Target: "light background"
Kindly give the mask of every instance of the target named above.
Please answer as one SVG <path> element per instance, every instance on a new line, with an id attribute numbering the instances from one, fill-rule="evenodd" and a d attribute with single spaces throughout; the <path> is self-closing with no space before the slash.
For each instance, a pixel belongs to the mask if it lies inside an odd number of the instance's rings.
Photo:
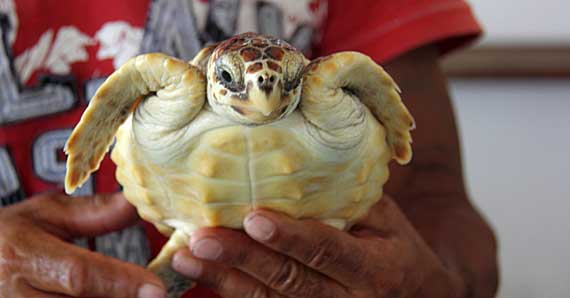
<path id="1" fill-rule="evenodd" d="M 451 79 L 450 86 L 461 132 L 467 183 L 474 202 L 486 216 L 498 233 L 500 246 L 501 284 L 499 298 L 553 298 L 570 297 L 570 78 L 473 78 Z M 471 4 L 486 30 L 486 35 L 480 44 L 487 46 L 532 46 L 541 47 L 570 45 L 570 1 L 542 0 L 470 0 Z"/>
<path id="2" fill-rule="evenodd" d="M 483 45 L 533 45 L 537 46 L 554 45 L 570 45 L 570 1 L 566 0 L 467 0 L 475 10 L 479 19 L 484 25 L 487 30 L 485 38 L 483 41 Z"/>

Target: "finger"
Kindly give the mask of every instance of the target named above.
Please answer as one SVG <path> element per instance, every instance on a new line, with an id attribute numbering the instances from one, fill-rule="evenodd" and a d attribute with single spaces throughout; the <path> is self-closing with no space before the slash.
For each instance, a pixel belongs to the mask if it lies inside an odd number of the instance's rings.
<path id="1" fill-rule="evenodd" d="M 197 230 L 191 237 L 191 247 L 193 255 L 200 258 L 224 263 L 247 273 L 251 276 L 260 281 L 269 288 L 290 297 L 347 297 L 346 289 L 328 277 L 317 272 L 289 257 L 276 252 L 253 240 L 243 233 L 227 229 L 210 229 Z"/>
<path id="2" fill-rule="evenodd" d="M 45 291 L 38 290 L 29 285 L 29 283 L 25 279 L 20 276 L 11 277 L 13 278 L 3 279 L 0 285 L 0 297 L 19 298 L 71 298 L 68 296 L 62 295 L 44 292 Z M 6 286 L 6 283 L 11 283 L 11 286 Z"/>
<path id="3" fill-rule="evenodd" d="M 70 296 L 66 296 L 62 295 L 52 294 L 40 291 L 35 290 L 31 289 L 33 290 L 25 291 L 27 292 L 21 294 L 21 296 L 17 296 L 14 298 L 18 297 L 25 298 L 71 298 Z"/>
<path id="4" fill-rule="evenodd" d="M 124 197 L 121 192 L 120 193 L 110 194 L 81 197 L 73 197 L 57 194 L 44 195 L 43 197 L 36 199 L 30 201 L 26 211 L 35 219 L 43 223 L 43 227 L 54 233 L 62 237 L 69 238 L 83 236 L 96 236 L 118 230 L 122 229 L 133 224 L 139 219 L 136 210 Z"/>
<path id="5" fill-rule="evenodd" d="M 244 273 L 220 264 L 199 259 L 192 256 L 189 250 L 185 249 L 176 253 L 173 258 L 173 268 L 178 272 L 186 276 L 211 289 L 221 296 L 227 298 L 258 297 L 283 297 L 270 290 L 262 284 Z"/>
<path id="6" fill-rule="evenodd" d="M 18 248 L 18 253 L 11 261 L 19 265 L 18 274 L 22 275 L 32 287 L 39 290 L 76 297 L 146 297 L 165 297 L 164 287 L 158 277 L 141 267 L 127 263 L 86 250 L 60 240 L 52 235 L 44 233 L 30 233 L 17 239 L 13 246 Z"/>
<path id="7" fill-rule="evenodd" d="M 36 289 L 27 284 L 25 284 L 20 287 L 19 287 L 17 291 L 19 293 L 12 296 L 8 296 L 10 297 L 19 298 L 17 297 L 26 298 L 71 298 L 70 296 L 44 292 Z"/>
<path id="8" fill-rule="evenodd" d="M 346 286 L 353 287 L 361 283 L 367 275 L 370 266 L 368 258 L 367 243 L 349 234 L 325 225 L 315 220 L 295 220 L 282 214 L 262 210 L 258 210 L 249 214 L 244 221 L 245 230 L 251 237 L 277 252 L 287 255 L 315 270 L 328 276 Z"/>

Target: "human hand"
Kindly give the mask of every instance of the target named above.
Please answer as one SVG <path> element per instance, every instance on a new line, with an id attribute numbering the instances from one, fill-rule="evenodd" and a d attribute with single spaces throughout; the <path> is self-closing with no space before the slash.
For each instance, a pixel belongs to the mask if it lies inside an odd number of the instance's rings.
<path id="1" fill-rule="evenodd" d="M 121 229 L 136 222 L 138 217 L 135 210 L 124 198 L 121 194 L 76 198 L 72 198 L 59 194 L 51 193 L 36 196 L 16 205 L 0 209 L 0 287 L 0 297 L 21 298 L 106 297 L 110 298 L 127 297 L 165 297 L 162 283 L 157 277 L 143 268 L 86 250 L 66 242 L 76 237 L 99 235 Z"/>
<path id="2" fill-rule="evenodd" d="M 174 256 L 173 265 L 174 269 L 212 289 L 224 297 L 444 297 L 458 297 L 458 279 L 446 269 L 404 216 L 394 201 L 385 197 L 371 209 L 368 216 L 346 233 L 312 220 L 295 220 L 283 215 L 263 210 L 254 211 L 245 220 L 245 230 L 250 237 L 243 233 L 227 229 L 215 228 L 201 229 L 192 235 L 190 249 L 181 250 Z"/>

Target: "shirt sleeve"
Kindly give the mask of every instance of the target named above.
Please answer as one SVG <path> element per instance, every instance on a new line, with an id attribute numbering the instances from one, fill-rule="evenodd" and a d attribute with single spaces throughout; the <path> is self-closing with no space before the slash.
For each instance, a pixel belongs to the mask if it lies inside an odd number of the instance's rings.
<path id="1" fill-rule="evenodd" d="M 368 1 L 360 0 L 349 1 L 343 0 L 328 0 L 328 14 L 324 23 L 320 44 L 316 51 L 319 56 L 327 55 L 341 51 L 358 51 L 370 56 L 376 61 L 382 63 L 392 59 L 412 49 L 429 44 L 434 44 L 439 50 L 440 54 L 444 54 L 467 44 L 477 38 L 482 32 L 481 28 L 474 16 L 470 7 L 464 0 L 372 0 Z"/>

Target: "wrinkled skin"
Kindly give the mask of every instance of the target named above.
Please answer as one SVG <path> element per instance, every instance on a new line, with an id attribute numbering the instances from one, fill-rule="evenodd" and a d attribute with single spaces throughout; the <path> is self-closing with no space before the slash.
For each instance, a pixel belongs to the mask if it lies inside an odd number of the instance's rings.
<path id="1" fill-rule="evenodd" d="M 314 285 L 319 280 L 347 297 L 400 297 L 411 292 L 413 298 L 430 297 L 494 297 L 498 286 L 496 248 L 493 232 L 469 202 L 463 185 L 458 139 L 444 77 L 437 65 L 437 50 L 433 47 L 425 47 L 404 55 L 385 66 L 406 93 L 407 102 L 418 123 L 414 144 L 415 150 L 414 162 L 408 167 L 395 167 L 385 193 L 393 194 L 393 203 L 383 199 L 373 210 L 369 217 L 349 233 L 344 234 L 313 222 L 298 222 L 276 214 L 258 210 L 278 227 L 268 240 L 260 241 L 233 230 L 200 230 L 187 249 L 180 251 L 177 257 L 180 266 L 180 260 L 199 260 L 191 254 L 200 238 L 215 237 L 223 246 L 229 241 L 242 241 L 250 250 L 223 250 L 216 262 L 200 260 L 198 274 L 201 283 L 227 296 L 252 291 L 259 297 L 270 295 L 288 297 L 278 291 L 314 291 L 313 287 L 298 289 L 280 281 L 294 268 L 300 269 L 291 275 L 296 282 Z M 118 195 L 107 201 L 101 197 L 77 199 L 52 194 L 38 196 L 20 204 L 0 209 L 0 297 L 21 298 L 48 297 L 135 297 L 142 284 L 162 286 L 157 278 L 143 269 L 74 247 L 63 241 L 75 237 L 96 235 L 120 229 L 137 220 L 134 209 Z M 42 270 L 27 270 L 35 264 L 44 264 L 52 274 L 46 276 Z M 251 264 L 260 254 L 265 262 L 254 271 Z M 83 272 L 82 279 L 65 279 L 72 272 Z M 348 287 L 345 282 L 353 276 L 360 276 L 355 285 Z M 231 268 L 229 276 L 222 275 L 220 268 Z M 179 270 L 190 275 L 189 266 L 181 266 Z M 295 237 L 285 247 L 281 244 L 289 237 Z M 303 263 L 308 263 L 319 269 L 312 269 Z M 239 280 L 245 280 L 245 284 L 234 284 Z M 364 256 L 372 258 L 362 263 Z M 363 290 L 364 285 L 374 287 Z M 321 235 L 331 235 L 326 240 Z"/>
<path id="2" fill-rule="evenodd" d="M 438 64 L 438 52 L 434 46 L 426 46 L 407 53 L 385 65 L 386 69 L 399 82 L 418 127 L 414 135 L 414 160 L 408 167 L 391 167 L 391 177 L 384 190 L 393 197 L 393 201 L 382 199 L 372 210 L 368 217 L 347 234 L 339 232 L 310 221 L 298 222 L 273 213 L 258 211 L 274 223 L 276 230 L 267 240 L 260 240 L 254 236 L 250 226 L 246 225 L 247 237 L 232 230 L 206 229 L 196 232 L 187 249 L 179 252 L 174 262 L 175 268 L 186 275 L 197 277 L 200 282 L 227 298 L 251 295 L 255 297 L 354 297 L 397 298 L 410 297 L 419 298 L 466 297 L 487 298 L 494 297 L 498 286 L 496 240 L 491 229 L 471 204 L 464 188 L 459 143 L 453 112 L 444 75 Z M 200 255 L 198 243 L 203 238 L 217 239 L 223 249 L 214 261 L 207 261 L 204 255 Z M 257 257 L 264 261 L 252 265 Z M 225 249 L 230 242 L 232 250 Z M 210 247 L 207 251 L 216 251 Z"/>
<path id="3" fill-rule="evenodd" d="M 39 195 L 12 207 L 0 209 L 0 285 L 0 297 L 21 298 L 90 297 L 106 297 L 110 298 L 129 297 L 136 297 L 145 283 L 159 288 L 163 287 L 159 279 L 143 268 L 92 252 L 78 247 L 65 241 L 81 236 L 94 236 L 121 229 L 136 222 L 138 218 L 135 210 L 121 195 L 88 197 L 71 199 L 63 195 L 53 193 Z M 152 291 L 152 287 L 146 286 L 147 292 Z"/>
<path id="4" fill-rule="evenodd" d="M 445 268 L 413 228 L 391 198 L 385 196 L 372 209 L 368 216 L 347 233 L 339 231 L 314 220 L 293 220 L 283 215 L 266 211 L 258 211 L 249 215 L 244 224 L 248 237 L 240 232 L 224 229 L 203 229 L 194 234 L 189 250 L 179 252 L 174 258 L 174 269 L 208 286 L 224 297 L 416 297 L 459 297 L 459 279 Z M 263 225 L 271 222 L 272 228 Z"/>

